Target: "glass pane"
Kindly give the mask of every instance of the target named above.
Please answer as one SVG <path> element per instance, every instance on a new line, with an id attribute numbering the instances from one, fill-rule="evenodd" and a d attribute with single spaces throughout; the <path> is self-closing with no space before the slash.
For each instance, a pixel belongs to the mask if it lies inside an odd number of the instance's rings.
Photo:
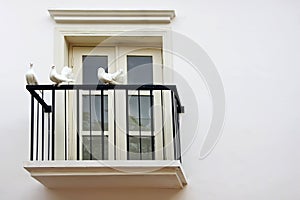
<path id="1" fill-rule="evenodd" d="M 128 84 L 153 84 L 153 65 L 152 56 L 127 56 L 127 72 L 128 78 L 127 76 L 128 82 L 127 80 Z"/>
<path id="2" fill-rule="evenodd" d="M 90 111 L 90 100 L 89 95 L 83 95 L 82 98 L 82 130 L 85 131 L 90 131 L 90 125 L 92 131 L 100 131 L 102 130 L 101 125 L 101 95 L 91 95 L 91 114 Z M 108 131 L 108 96 L 106 95 L 103 97 L 104 101 L 104 131 Z"/>
<path id="3" fill-rule="evenodd" d="M 83 79 L 83 84 L 101 84 L 103 83 L 99 82 L 97 75 L 97 71 L 100 66 L 104 68 L 107 73 L 108 67 L 108 56 L 91 56 L 85 55 L 83 56 L 82 57 L 83 69 L 83 74 L 82 81 Z"/>
<path id="4" fill-rule="evenodd" d="M 146 137 L 145 135 L 143 138 L 142 136 L 142 160 L 150 160 L 154 159 L 152 157 L 152 151 L 153 153 L 152 146 L 152 139 L 151 141 L 152 137 L 150 136 Z"/>
<path id="5" fill-rule="evenodd" d="M 94 135 L 90 137 L 89 135 L 84 135 L 86 136 L 82 136 L 82 150 L 83 160 L 108 160 L 108 136 L 104 136 L 104 159 L 102 156 L 102 136 L 100 135 Z M 91 143 L 92 145 L 92 149 L 90 148 Z"/>
<path id="6" fill-rule="evenodd" d="M 141 125 L 141 131 L 149 131 L 151 130 L 151 126 L 150 103 L 150 96 L 140 96 L 140 108 L 139 110 L 138 101 L 138 96 L 134 95 L 130 95 L 132 96 L 129 96 L 129 130 L 132 131 L 139 131 L 139 122 Z M 141 118 L 139 120 L 139 114 Z"/>
<path id="7" fill-rule="evenodd" d="M 129 136 L 129 159 L 132 160 L 140 160 L 140 146 L 139 137 L 131 136 Z"/>
<path id="8" fill-rule="evenodd" d="M 138 104 L 138 100 L 137 96 L 129 96 L 129 126 L 129 130 L 132 131 L 139 131 L 139 118 L 138 111 L 139 113 Z"/>
<path id="9" fill-rule="evenodd" d="M 142 131 L 150 131 L 151 129 L 151 107 L 150 100 L 151 96 L 140 96 L 140 103 L 141 121 L 141 125 Z"/>
<path id="10" fill-rule="evenodd" d="M 141 139 L 141 147 L 142 153 L 141 155 L 140 148 L 140 137 L 138 136 L 129 136 L 129 159 L 132 160 L 141 160 L 139 159 L 146 160 L 151 160 L 153 159 L 152 154 L 153 150 L 152 149 L 152 141 L 151 136 L 142 136 Z"/>

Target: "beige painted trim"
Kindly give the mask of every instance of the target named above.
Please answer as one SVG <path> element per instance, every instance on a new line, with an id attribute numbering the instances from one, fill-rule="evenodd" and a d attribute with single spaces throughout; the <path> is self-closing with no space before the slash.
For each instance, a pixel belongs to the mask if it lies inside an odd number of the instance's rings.
<path id="1" fill-rule="evenodd" d="M 124 23 L 128 24 L 147 23 L 155 23 L 153 24 L 161 23 L 165 24 L 170 23 L 175 16 L 175 10 L 84 10 L 62 9 L 48 9 L 49 13 L 56 23 Z"/>

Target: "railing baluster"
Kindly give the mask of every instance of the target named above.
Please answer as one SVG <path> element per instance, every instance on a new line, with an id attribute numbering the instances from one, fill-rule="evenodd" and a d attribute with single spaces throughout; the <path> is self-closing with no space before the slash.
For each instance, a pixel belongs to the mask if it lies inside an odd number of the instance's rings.
<path id="1" fill-rule="evenodd" d="M 64 132 L 65 136 L 64 137 L 64 144 L 65 156 L 65 160 L 67 160 L 67 99 L 66 90 L 64 90 L 64 126 L 65 130 Z"/>
<path id="2" fill-rule="evenodd" d="M 92 153 L 93 153 L 92 146 L 92 116 L 91 101 L 91 90 L 89 90 L 89 115 L 90 113 L 89 118 L 90 125 L 89 123 L 90 132 L 90 136 L 89 134 L 90 138 L 90 160 L 94 159 L 93 158 Z"/>
<path id="3" fill-rule="evenodd" d="M 79 123 L 80 123 L 79 118 L 79 89 L 77 89 L 76 92 L 76 116 L 77 114 L 76 119 L 77 126 L 76 130 L 77 128 L 76 132 L 77 130 L 76 137 L 76 154 L 77 160 L 80 160 L 80 133 L 79 126 L 80 128 Z"/>
<path id="4" fill-rule="evenodd" d="M 114 108 L 113 106 L 114 112 L 114 160 L 116 160 L 116 149 L 117 151 L 116 145 L 116 141 L 117 143 L 116 138 L 116 92 L 114 88 L 114 93 L 113 97 L 114 101 Z"/>
<path id="5" fill-rule="evenodd" d="M 129 115 L 129 111 L 128 113 L 129 108 L 127 107 L 129 107 L 128 94 L 128 89 L 126 89 L 126 94 L 125 98 L 126 96 L 125 102 L 126 100 L 126 142 L 127 156 L 127 160 L 130 160 L 129 147 L 129 119 L 128 121 Z"/>
<path id="6" fill-rule="evenodd" d="M 161 98 L 161 120 L 162 118 L 161 126 L 162 136 L 163 152 L 163 160 L 166 160 L 166 156 L 165 143 L 165 137 L 164 124 L 165 126 L 164 121 L 164 105 L 163 92 L 164 91 L 160 90 Z"/>
<path id="7" fill-rule="evenodd" d="M 45 140 L 44 131 L 45 126 L 44 125 L 44 119 L 45 111 L 43 107 L 42 109 L 42 151 L 41 155 L 42 155 L 41 159 L 44 160 L 44 144 Z M 42 99 L 44 99 L 44 92 L 42 89 Z"/>
<path id="8" fill-rule="evenodd" d="M 50 113 L 48 113 L 48 121 L 47 125 L 48 131 L 48 136 L 47 137 L 48 143 L 47 147 L 48 145 L 48 152 L 47 150 L 48 156 L 48 160 L 50 160 L 50 131 L 51 133 L 50 126 L 50 122 L 51 124 L 50 119 Z"/>
<path id="9" fill-rule="evenodd" d="M 104 94 L 102 89 L 101 91 L 101 129 L 102 133 L 101 131 L 102 135 L 101 133 L 102 138 L 101 143 L 102 159 L 103 161 L 105 157 L 104 156 L 104 148 L 105 150 L 104 146 L 105 142 L 104 144 Z"/>
<path id="10" fill-rule="evenodd" d="M 36 161 L 38 160 L 39 150 L 39 102 L 37 102 L 37 116 L 36 131 Z"/>
<path id="11" fill-rule="evenodd" d="M 174 95 L 172 91 L 171 92 L 172 111 L 172 125 L 173 135 L 173 139 L 174 155 L 174 160 L 177 160 L 177 153 L 176 146 L 177 148 L 176 139 L 176 135 L 175 120 L 175 115 L 174 102 L 175 104 L 174 99 Z"/>
<path id="12" fill-rule="evenodd" d="M 54 160 L 55 158 L 55 90 L 53 87 L 52 92 L 52 136 L 51 140 L 52 144 L 51 151 L 51 159 Z"/>
<path id="13" fill-rule="evenodd" d="M 176 159 L 179 159 L 178 150 L 178 144 L 177 129 L 177 110 L 176 103 L 175 96 L 173 93 L 173 100 L 172 100 L 174 103 L 174 119 L 175 131 L 175 135 L 174 139 L 176 147 Z"/>
<path id="14" fill-rule="evenodd" d="M 33 161 L 33 153 L 34 149 L 33 151 L 34 143 L 34 98 L 35 97 L 31 96 L 31 127 L 30 142 L 30 160 Z"/>
<path id="15" fill-rule="evenodd" d="M 153 91 L 151 88 L 150 93 L 150 111 L 151 115 L 150 113 L 151 117 L 151 144 L 152 156 L 152 160 L 155 160 L 155 149 L 154 151 L 155 146 L 154 133 L 154 109 L 153 104 L 154 106 L 153 99 Z"/>
<path id="16" fill-rule="evenodd" d="M 177 112 L 177 108 L 176 110 L 176 114 L 177 130 L 177 139 L 178 143 L 177 141 L 178 154 L 180 162 L 182 162 L 181 148 L 180 133 L 180 128 L 179 113 Z"/>
<path id="17" fill-rule="evenodd" d="M 140 160 L 142 160 L 142 136 L 141 125 L 142 127 L 141 122 L 141 112 L 140 97 L 140 90 L 138 90 L 138 114 L 139 120 L 138 118 L 139 128 L 139 148 L 140 156 Z"/>
<path id="18" fill-rule="evenodd" d="M 175 104 L 176 101 L 176 104 L 174 106 L 174 110 L 175 126 L 175 132 L 176 130 L 175 134 L 176 148 L 177 159 L 181 161 L 181 152 L 180 145 L 179 128 L 179 121 L 177 103 L 177 98 L 176 100 L 175 95 L 173 95 L 173 100 Z"/>

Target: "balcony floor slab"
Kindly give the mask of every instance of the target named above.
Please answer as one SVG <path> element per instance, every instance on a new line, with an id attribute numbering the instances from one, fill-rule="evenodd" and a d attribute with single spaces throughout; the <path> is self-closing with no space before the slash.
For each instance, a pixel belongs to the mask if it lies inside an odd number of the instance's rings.
<path id="1" fill-rule="evenodd" d="M 153 160 L 141 161 L 126 160 L 110 161 L 98 160 L 96 161 L 28 161 L 24 162 L 23 166 L 31 175 L 34 178 L 48 188 L 56 189 L 81 188 L 183 188 L 187 183 L 180 161 Z"/>

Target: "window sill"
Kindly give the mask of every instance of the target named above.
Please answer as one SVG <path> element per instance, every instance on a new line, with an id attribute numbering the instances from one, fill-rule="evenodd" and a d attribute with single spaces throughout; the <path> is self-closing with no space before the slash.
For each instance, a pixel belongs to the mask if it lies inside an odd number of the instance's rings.
<path id="1" fill-rule="evenodd" d="M 182 167 L 179 161 L 161 161 L 157 160 L 145 161 L 126 161 L 128 160 L 120 161 L 102 161 L 30 161 L 24 162 L 24 167 L 31 175 L 34 178 L 48 188 L 56 189 L 79 188 L 183 188 L 187 183 Z"/>

